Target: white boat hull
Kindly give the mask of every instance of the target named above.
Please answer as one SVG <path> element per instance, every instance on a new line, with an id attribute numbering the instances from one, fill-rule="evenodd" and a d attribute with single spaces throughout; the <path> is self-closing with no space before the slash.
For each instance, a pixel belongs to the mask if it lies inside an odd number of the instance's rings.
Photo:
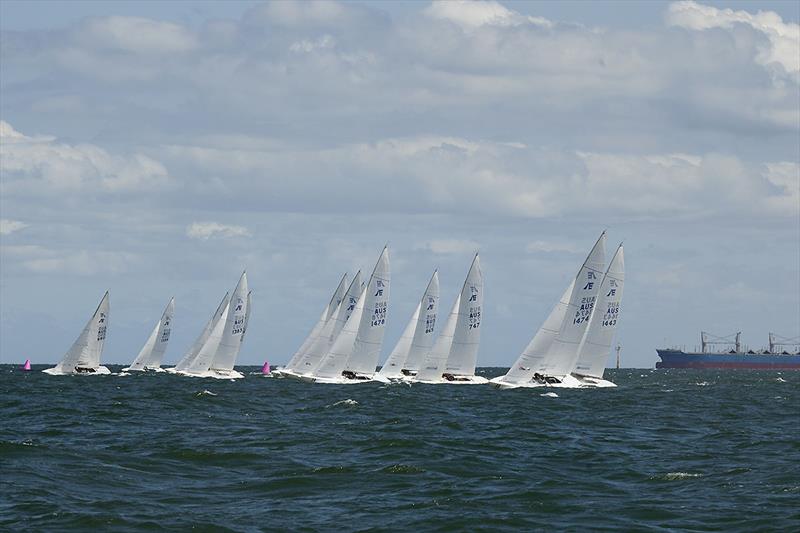
<path id="1" fill-rule="evenodd" d="M 83 376 L 102 375 L 110 375 L 111 373 L 107 367 L 103 366 L 99 366 L 95 368 L 93 372 L 80 372 L 72 371 L 66 372 L 62 370 L 57 366 L 55 367 L 49 368 L 42 371 L 44 373 L 51 375 L 79 375 Z"/>
<path id="2" fill-rule="evenodd" d="M 439 380 L 423 380 L 411 379 L 407 380 L 414 383 L 433 384 L 467 385 L 472 385 L 485 384 L 489 383 L 489 380 L 482 376 L 476 376 L 456 376 L 456 379 L 452 380 L 441 379 Z"/>
<path id="3" fill-rule="evenodd" d="M 541 383 L 536 381 L 532 381 L 525 383 L 516 383 L 506 382 L 502 380 L 502 376 L 491 380 L 490 385 L 496 389 L 533 388 L 605 388 L 616 387 L 616 384 L 606 380 L 595 378 L 569 375 L 569 376 L 560 377 L 560 383 Z"/>
<path id="4" fill-rule="evenodd" d="M 181 375 L 191 377 L 202 378 L 225 379 L 243 379 L 245 375 L 235 370 L 216 370 L 212 369 L 207 371 L 199 373 L 181 372 L 172 372 Z"/>
<path id="5" fill-rule="evenodd" d="M 390 383 L 389 379 L 377 373 L 369 374 L 365 374 L 357 373 L 355 378 L 349 378 L 342 376 L 334 378 L 325 378 L 313 376 L 300 376 L 300 380 L 312 383 L 333 384 L 354 384 L 375 382 L 386 383 Z"/>

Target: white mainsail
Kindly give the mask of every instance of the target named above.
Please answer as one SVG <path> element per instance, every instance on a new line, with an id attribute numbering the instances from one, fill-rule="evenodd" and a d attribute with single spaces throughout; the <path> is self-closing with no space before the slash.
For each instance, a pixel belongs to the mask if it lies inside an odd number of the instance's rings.
<path id="1" fill-rule="evenodd" d="M 174 309 L 175 305 L 173 296 L 167 305 L 160 319 L 132 364 L 124 370 L 142 371 L 148 369 L 159 369 L 167 346 L 171 332 L 171 325 L 174 313 Z"/>
<path id="2" fill-rule="evenodd" d="M 224 372 L 229 372 L 233 370 L 238 354 L 240 350 L 248 316 L 248 288 L 246 272 L 243 272 L 232 294 L 226 319 L 226 324 L 217 349 L 209 369 Z"/>
<path id="3" fill-rule="evenodd" d="M 459 313 L 450 353 L 445 369 L 446 373 L 458 376 L 473 376 L 475 372 L 480 339 L 484 290 L 482 273 L 478 254 L 476 254 L 462 289 Z"/>
<path id="4" fill-rule="evenodd" d="M 371 276 L 364 288 L 354 310 L 314 374 L 315 378 L 330 379 L 340 379 L 344 370 L 360 374 L 373 375 L 376 371 L 384 334 L 390 288 L 390 272 L 388 247 L 384 247 Z"/>
<path id="5" fill-rule="evenodd" d="M 439 294 L 439 286 L 438 271 L 434 271 L 422 298 L 398 342 L 380 372 L 383 376 L 396 378 L 402 376 L 404 371 L 410 374 L 418 371 L 422 359 L 430 350 L 433 344 L 433 336 L 438 308 Z"/>
<path id="6" fill-rule="evenodd" d="M 564 292 L 560 299 L 533 338 L 514 364 L 500 380 L 507 383 L 522 384 L 529 383 L 538 370 L 551 347 L 553 342 L 560 330 L 566 314 L 575 282 L 574 278 Z"/>
<path id="7" fill-rule="evenodd" d="M 309 347 L 316 339 L 325 325 L 334 313 L 344 297 L 345 292 L 347 288 L 347 272 L 342 277 L 333 294 L 329 302 L 324 309 L 319 319 L 307 337 L 284 368 L 288 370 L 294 371 L 305 353 Z"/>
<path id="8" fill-rule="evenodd" d="M 587 330 L 581 345 L 573 374 L 580 376 L 585 376 L 602 379 L 616 328 L 618 323 L 624 284 L 624 265 L 623 248 L 621 243 L 611 261 L 603 279 Z"/>
<path id="9" fill-rule="evenodd" d="M 100 365 L 100 361 L 107 332 L 110 308 L 108 291 L 106 291 L 96 310 L 83 329 L 81 333 L 56 367 L 44 370 L 45 373 L 56 375 L 62 374 L 85 373 L 109 373 L 108 369 Z"/>
<path id="10" fill-rule="evenodd" d="M 588 325 L 598 292 L 605 265 L 605 244 L 606 236 L 603 232 L 587 257 L 575 279 L 573 288 L 561 327 L 557 336 L 553 340 L 550 348 L 540 362 L 538 368 L 534 371 L 545 376 L 562 377 L 568 375 L 574 367 L 580 344 Z"/>
<path id="11" fill-rule="evenodd" d="M 362 290 L 361 271 L 358 271 L 354 277 L 343 298 L 316 338 L 305 351 L 293 371 L 300 374 L 308 375 L 313 374 L 341 331 L 343 327 L 355 309 Z"/>
<path id="12" fill-rule="evenodd" d="M 446 324 L 423 363 L 417 375 L 417 380 L 441 382 L 444 374 L 466 377 L 474 376 L 480 339 L 480 327 L 482 319 L 483 295 L 483 279 L 480 265 L 479 254 L 476 253 L 460 293 Z"/>
<path id="13" fill-rule="evenodd" d="M 173 369 L 176 371 L 185 371 L 191 366 L 201 349 L 203 347 L 217 323 L 222 317 L 226 309 L 229 302 L 229 292 L 226 293 L 212 316 L 206 324 L 200 335 L 192 345 L 189 350 Z"/>
<path id="14" fill-rule="evenodd" d="M 445 323 L 445 324 L 435 341 L 431 349 L 424 357 L 422 363 L 416 376 L 416 380 L 425 381 L 440 381 L 450 353 L 458 320 L 461 297 L 460 292 Z"/>

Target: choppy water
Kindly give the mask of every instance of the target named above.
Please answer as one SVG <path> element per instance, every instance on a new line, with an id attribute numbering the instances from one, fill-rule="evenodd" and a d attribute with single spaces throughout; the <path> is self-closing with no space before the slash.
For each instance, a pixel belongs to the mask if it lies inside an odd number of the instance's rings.
<path id="1" fill-rule="evenodd" d="M 109 530 L 298 530 L 584 530 L 588 528 L 800 531 L 800 372 L 622 370 L 608 373 L 620 388 L 609 390 L 554 390 L 558 397 L 542 396 L 544 389 L 497 391 L 485 386 L 312 385 L 251 375 L 235 382 L 164 375 L 54 377 L 37 372 L 25 373 L 0 366 L 0 529 L 65 531 L 98 528 Z M 500 369 L 486 369 L 487 377 L 501 373 Z"/>

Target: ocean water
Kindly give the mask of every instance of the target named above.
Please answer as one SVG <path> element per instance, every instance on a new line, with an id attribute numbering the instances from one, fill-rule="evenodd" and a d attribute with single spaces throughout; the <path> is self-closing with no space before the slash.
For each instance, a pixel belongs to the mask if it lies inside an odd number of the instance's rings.
<path id="1" fill-rule="evenodd" d="M 800 530 L 800 372 L 746 371 L 624 370 L 606 372 L 620 387 L 602 390 L 527 389 L 498 391 L 485 386 L 380 385 L 313 385 L 252 375 L 234 382 L 164 375 L 54 377 L 37 372 L 23 373 L 7 364 L 0 369 L 0 530 L 22 531 L 153 530 L 242 531 L 274 530 L 421 531 L 579 530 L 593 529 L 727 531 Z M 489 377 L 502 373 L 502 369 L 481 369 Z"/>

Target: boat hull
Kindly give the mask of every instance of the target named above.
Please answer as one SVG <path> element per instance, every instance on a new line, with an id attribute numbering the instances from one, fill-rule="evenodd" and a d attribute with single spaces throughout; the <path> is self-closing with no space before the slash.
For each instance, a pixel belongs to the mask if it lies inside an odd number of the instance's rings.
<path id="1" fill-rule="evenodd" d="M 436 380 L 421 380 L 413 379 L 407 380 L 414 383 L 431 384 L 467 385 L 476 385 L 489 383 L 489 380 L 481 376 L 476 376 L 456 376 L 457 379 L 451 381 L 446 379 Z"/>
<path id="2" fill-rule="evenodd" d="M 78 375 L 82 376 L 105 375 L 110 375 L 111 373 L 107 367 L 103 366 L 99 366 L 95 368 L 93 372 L 83 372 L 71 371 L 65 372 L 57 366 L 55 367 L 49 368 L 42 371 L 44 373 L 51 375 Z"/>
<path id="3" fill-rule="evenodd" d="M 660 350 L 656 351 L 662 360 L 656 363 L 656 368 L 732 369 L 781 370 L 800 370 L 800 355 L 757 354 L 737 353 L 700 353 L 684 352 L 680 350 Z"/>

